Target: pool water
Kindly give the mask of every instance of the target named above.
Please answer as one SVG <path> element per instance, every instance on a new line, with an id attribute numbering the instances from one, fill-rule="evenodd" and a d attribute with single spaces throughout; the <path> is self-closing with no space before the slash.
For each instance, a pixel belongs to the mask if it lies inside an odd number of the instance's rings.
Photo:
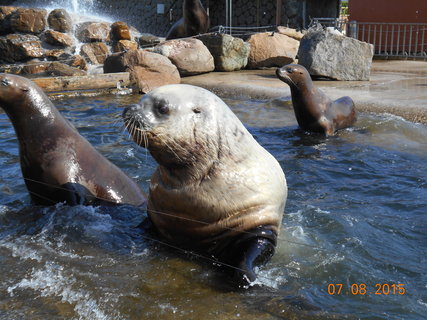
<path id="1" fill-rule="evenodd" d="M 0 319 L 343 319 L 425 319 L 427 307 L 427 127 L 389 115 L 361 114 L 355 127 L 327 139 L 298 130 L 293 113 L 286 101 L 245 101 L 225 100 L 262 146 L 277 158 L 286 174 L 289 190 L 283 223 L 276 253 L 271 262 L 258 271 L 258 281 L 248 289 L 237 289 L 231 286 L 221 271 L 208 260 L 160 243 L 137 227 L 146 215 L 145 210 L 126 205 L 113 208 L 83 206 L 69 207 L 60 204 L 49 208 L 32 206 L 21 175 L 16 136 L 6 115 L 0 112 L 0 260 Z M 72 98 L 55 101 L 57 107 L 100 152 L 130 175 L 146 191 L 156 164 L 146 150 L 134 144 L 124 130 L 121 118 L 122 105 L 136 102 L 139 96 L 106 96 L 91 98 Z"/>

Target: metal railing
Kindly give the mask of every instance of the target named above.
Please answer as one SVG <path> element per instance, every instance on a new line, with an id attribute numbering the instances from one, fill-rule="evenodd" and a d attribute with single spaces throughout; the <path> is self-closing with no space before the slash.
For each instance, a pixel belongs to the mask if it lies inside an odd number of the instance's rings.
<path id="1" fill-rule="evenodd" d="M 358 22 L 352 21 L 349 26 L 350 36 L 362 41 L 370 43 L 374 45 L 374 53 L 376 56 L 391 57 L 427 58 L 427 23 L 376 23 Z"/>
<path id="2" fill-rule="evenodd" d="M 341 31 L 346 35 L 374 45 L 374 56 L 378 57 L 403 58 L 411 58 L 427 60 L 427 23 L 387 23 L 346 21 L 334 18 L 314 18 L 309 25 L 312 26 L 319 24 L 326 27 L 333 27 Z"/>

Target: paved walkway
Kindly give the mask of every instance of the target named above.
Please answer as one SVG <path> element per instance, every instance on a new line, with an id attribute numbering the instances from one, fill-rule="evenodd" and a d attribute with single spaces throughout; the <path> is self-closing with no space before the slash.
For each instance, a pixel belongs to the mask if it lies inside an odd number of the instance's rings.
<path id="1" fill-rule="evenodd" d="M 335 99 L 345 95 L 352 97 L 358 110 L 364 112 L 389 113 L 401 116 L 411 121 L 427 124 L 427 62 L 423 61 L 373 61 L 370 81 L 315 81 L 315 85 L 331 97 Z M 206 88 L 224 97 L 237 97 L 255 99 L 277 99 L 290 100 L 290 88 L 275 77 L 275 68 L 266 70 L 245 70 L 237 72 L 216 72 L 195 76 L 182 78 L 182 83 L 192 84 Z"/>

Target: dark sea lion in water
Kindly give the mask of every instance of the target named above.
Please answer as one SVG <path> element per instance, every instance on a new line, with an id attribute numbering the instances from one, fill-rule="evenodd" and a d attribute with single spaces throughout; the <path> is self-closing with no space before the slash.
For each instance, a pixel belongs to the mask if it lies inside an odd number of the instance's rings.
<path id="1" fill-rule="evenodd" d="M 189 37 L 205 33 L 208 31 L 210 23 L 209 17 L 200 0 L 184 0 L 183 5 L 183 17 L 174 24 L 169 31 L 166 37 L 166 40 Z"/>
<path id="2" fill-rule="evenodd" d="M 32 81 L 23 77 L 1 73 L 0 78 L 0 107 L 4 109 L 13 124 L 19 143 L 20 164 L 25 182 L 33 203 L 40 205 L 51 205 L 62 202 L 72 205 L 83 204 L 120 204 L 142 205 L 145 201 L 145 196 L 136 183 L 103 156 L 84 138 L 77 131 L 68 121 L 64 119 L 43 91 Z"/>
<path id="3" fill-rule="evenodd" d="M 123 114 L 125 123 L 135 142 L 148 149 L 159 165 L 151 179 L 148 200 L 148 213 L 155 227 L 169 242 L 214 256 L 220 261 L 233 266 L 236 279 L 244 284 L 255 280 L 254 266 L 268 261 L 274 253 L 277 236 L 280 227 L 287 195 L 287 189 L 285 176 L 278 162 L 273 156 L 260 146 L 235 115 L 222 100 L 212 93 L 204 89 L 188 85 L 168 85 L 156 89 L 143 97 L 139 104 L 127 107 Z"/>
<path id="4" fill-rule="evenodd" d="M 333 101 L 320 90 L 315 87 L 307 70 L 302 65 L 294 64 L 290 64 L 277 69 L 276 74 L 278 78 L 290 86 L 292 98 L 292 102 L 296 118 L 299 125 L 304 130 L 321 133 L 328 135 L 333 135 L 337 130 L 352 126 L 356 122 L 357 118 L 354 102 L 350 97 L 346 96 Z"/>

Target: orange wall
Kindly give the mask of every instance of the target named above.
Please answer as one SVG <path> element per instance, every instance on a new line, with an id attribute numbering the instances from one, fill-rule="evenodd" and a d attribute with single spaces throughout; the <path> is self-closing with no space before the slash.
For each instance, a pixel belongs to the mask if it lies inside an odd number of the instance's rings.
<path id="1" fill-rule="evenodd" d="M 349 20 L 353 20 L 361 22 L 384 22 L 407 23 L 427 23 L 427 0 L 349 0 Z"/>

